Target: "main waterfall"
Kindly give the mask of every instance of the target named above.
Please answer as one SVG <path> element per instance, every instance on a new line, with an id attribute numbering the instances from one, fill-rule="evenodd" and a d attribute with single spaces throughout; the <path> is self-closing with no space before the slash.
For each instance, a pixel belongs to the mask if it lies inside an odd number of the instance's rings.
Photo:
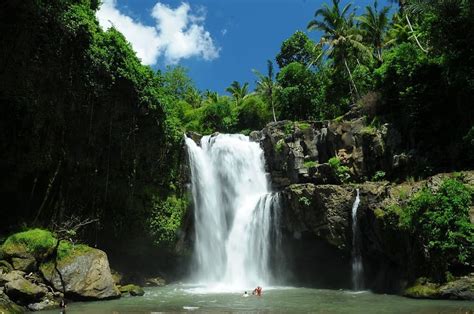
<path id="1" fill-rule="evenodd" d="M 207 286 L 217 286 L 221 289 L 234 290 L 250 289 L 258 285 L 272 285 L 271 257 L 277 255 L 280 241 L 279 221 L 278 194 L 272 194 L 269 190 L 267 178 L 265 173 L 263 152 L 258 143 L 250 142 L 248 136 L 221 134 L 214 136 L 206 136 L 201 139 L 200 148 L 192 139 L 186 138 L 191 170 L 192 193 L 194 202 L 195 234 L 195 259 L 194 280 Z"/>

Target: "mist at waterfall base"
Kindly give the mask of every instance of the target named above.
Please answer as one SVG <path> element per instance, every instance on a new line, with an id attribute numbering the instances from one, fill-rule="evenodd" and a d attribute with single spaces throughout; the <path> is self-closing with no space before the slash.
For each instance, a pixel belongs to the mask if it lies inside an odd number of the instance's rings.
<path id="1" fill-rule="evenodd" d="M 279 197 L 277 193 L 271 193 L 265 170 L 263 152 L 258 143 L 251 142 L 248 137 L 241 135 L 220 134 L 215 136 L 203 136 L 199 147 L 193 140 L 186 138 L 190 165 L 195 227 L 194 256 L 190 281 L 204 287 L 208 291 L 239 291 L 250 290 L 259 285 L 268 287 L 279 283 L 278 259 L 283 258 L 280 253 L 281 239 L 279 223 Z"/>

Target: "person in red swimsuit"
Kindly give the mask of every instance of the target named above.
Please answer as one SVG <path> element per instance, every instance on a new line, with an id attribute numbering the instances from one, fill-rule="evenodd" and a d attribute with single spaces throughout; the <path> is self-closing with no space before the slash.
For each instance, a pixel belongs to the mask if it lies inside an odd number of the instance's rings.
<path id="1" fill-rule="evenodd" d="M 262 288 L 259 286 L 257 286 L 253 291 L 252 295 L 253 294 L 254 295 L 261 296 L 262 294 Z"/>

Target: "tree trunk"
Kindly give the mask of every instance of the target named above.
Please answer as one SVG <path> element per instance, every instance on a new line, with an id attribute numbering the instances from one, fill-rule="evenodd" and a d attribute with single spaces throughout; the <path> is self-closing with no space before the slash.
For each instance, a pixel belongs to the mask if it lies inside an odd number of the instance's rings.
<path id="1" fill-rule="evenodd" d="M 55 172 L 50 180 L 46 191 L 45 196 L 39 208 L 36 216 L 33 222 L 33 224 L 36 224 L 45 206 L 47 201 L 49 198 L 50 193 L 60 169 L 62 163 L 62 159 L 60 159 L 56 168 Z"/>
<path id="2" fill-rule="evenodd" d="M 408 14 L 405 14 L 406 20 L 412 33 L 415 40 L 417 44 L 422 51 L 426 53 L 428 52 L 427 50 L 423 48 L 416 35 L 413 28 L 408 16 Z"/>
<path id="3" fill-rule="evenodd" d="M 345 66 L 350 78 L 350 80 L 354 89 L 357 99 L 360 98 L 358 90 L 353 79 L 353 77 L 349 67 L 347 63 L 346 58 L 343 58 Z"/>

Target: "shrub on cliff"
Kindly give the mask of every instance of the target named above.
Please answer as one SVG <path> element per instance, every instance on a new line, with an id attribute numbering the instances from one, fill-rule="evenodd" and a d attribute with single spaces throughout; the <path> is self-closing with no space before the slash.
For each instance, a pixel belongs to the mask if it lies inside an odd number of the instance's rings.
<path id="1" fill-rule="evenodd" d="M 474 256 L 474 228 L 469 219 L 469 211 L 472 203 L 473 191 L 454 177 L 443 181 L 439 189 L 435 191 L 426 187 L 418 192 L 408 203 L 401 213 L 401 225 L 407 229 L 413 234 L 426 250 L 432 276 L 435 280 L 444 281 L 445 274 L 448 270 L 454 272 L 460 269 L 472 267 Z"/>

